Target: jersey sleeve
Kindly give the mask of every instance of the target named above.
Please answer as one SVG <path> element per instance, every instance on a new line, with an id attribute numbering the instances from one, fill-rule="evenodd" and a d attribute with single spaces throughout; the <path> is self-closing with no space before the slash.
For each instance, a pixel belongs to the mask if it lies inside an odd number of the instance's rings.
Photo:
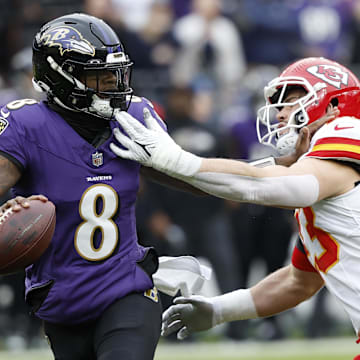
<path id="1" fill-rule="evenodd" d="M 330 159 L 354 163 L 360 165 L 360 120 L 352 117 L 341 117 L 323 126 L 315 135 L 313 139 L 312 144 L 308 153 L 304 155 L 304 158 L 309 158 Z"/>
<path id="2" fill-rule="evenodd" d="M 18 124 L 13 112 L 10 112 L 5 105 L 0 111 L 0 153 L 7 158 L 13 162 L 21 170 L 26 167 L 27 159 L 26 150 L 24 146 L 23 132 L 20 125 Z"/>
<path id="3" fill-rule="evenodd" d="M 143 111 L 146 108 L 150 111 L 151 115 L 155 118 L 161 127 L 167 132 L 167 127 L 164 121 L 160 116 L 156 110 L 156 107 L 148 99 L 143 97 L 133 96 L 132 99 L 131 103 L 128 110 L 129 113 L 143 124 L 145 125 Z"/>
<path id="4" fill-rule="evenodd" d="M 298 269 L 302 271 L 313 272 L 317 272 L 317 271 L 312 265 L 309 261 L 306 255 L 305 249 L 299 237 L 298 238 L 292 254 L 292 265 Z"/>

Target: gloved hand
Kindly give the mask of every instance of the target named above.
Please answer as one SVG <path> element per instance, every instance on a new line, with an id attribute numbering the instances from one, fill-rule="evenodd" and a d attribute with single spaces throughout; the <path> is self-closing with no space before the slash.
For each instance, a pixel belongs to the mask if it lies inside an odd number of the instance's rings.
<path id="1" fill-rule="evenodd" d="M 126 112 L 122 111 L 115 114 L 115 118 L 121 126 L 126 132 L 128 136 L 122 134 L 120 130 L 116 127 L 113 131 L 115 138 L 128 150 L 122 149 L 113 143 L 110 144 L 110 149 L 117 155 L 123 158 L 133 160 L 139 162 L 144 165 L 166 173 L 171 176 L 179 177 L 184 176 L 192 176 L 197 172 L 201 165 L 201 158 L 185 151 L 177 144 L 170 137 L 161 127 L 158 122 L 151 114 L 149 110 L 144 108 L 144 118 L 147 128 L 136 119 Z"/>
<path id="2" fill-rule="evenodd" d="M 166 336 L 170 334 L 178 331 L 177 336 L 179 340 L 185 339 L 190 333 L 194 332 L 207 330 L 217 325 L 216 313 L 214 307 L 214 305 L 211 298 L 207 298 L 197 295 L 193 295 L 189 297 L 179 297 L 174 300 L 175 305 L 170 306 L 163 314 L 162 331 L 162 336 Z"/>

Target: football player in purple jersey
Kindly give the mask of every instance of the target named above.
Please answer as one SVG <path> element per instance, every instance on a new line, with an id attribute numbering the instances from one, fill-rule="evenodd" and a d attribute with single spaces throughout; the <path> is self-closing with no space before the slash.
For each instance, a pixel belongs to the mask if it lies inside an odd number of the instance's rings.
<path id="1" fill-rule="evenodd" d="M 29 206 L 27 198 L 49 199 L 55 204 L 57 221 L 55 232 L 50 246 L 37 262 L 26 269 L 26 300 L 35 315 L 43 320 L 45 333 L 50 343 L 55 359 L 77 360 L 84 359 L 152 359 L 160 334 L 162 308 L 151 277 L 158 267 L 158 260 L 153 248 L 139 246 L 136 231 L 135 204 L 139 183 L 140 166 L 136 162 L 120 159 L 110 150 L 109 145 L 113 140 L 112 131 L 117 124 L 113 117 L 117 111 L 125 110 L 143 122 L 143 109 L 148 109 L 164 129 L 166 127 L 148 100 L 134 95 L 129 83 L 132 63 L 114 31 L 103 20 L 84 14 L 71 14 L 53 20 L 44 25 L 36 35 L 33 44 L 34 87 L 47 94 L 47 100 L 42 102 L 30 99 L 12 101 L 0 110 L 0 195 L 12 188 L 15 197 L 0 208 L 0 214 L 10 206 L 15 212 Z M 147 174 L 160 180 L 166 177 L 147 170 Z"/>

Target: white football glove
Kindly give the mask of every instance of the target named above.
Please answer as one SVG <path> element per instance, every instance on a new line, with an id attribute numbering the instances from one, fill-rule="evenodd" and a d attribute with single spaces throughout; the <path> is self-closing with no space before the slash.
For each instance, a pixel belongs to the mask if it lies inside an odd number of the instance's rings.
<path id="1" fill-rule="evenodd" d="M 163 314 L 162 327 L 161 335 L 164 336 L 177 332 L 177 338 L 181 340 L 185 339 L 190 333 L 194 332 L 207 330 L 218 324 L 216 317 L 213 303 L 211 298 L 206 298 L 199 295 L 193 295 L 189 297 L 179 297 L 174 300 L 175 305 L 170 306 Z"/>
<path id="2" fill-rule="evenodd" d="M 149 110 L 144 108 L 144 118 L 147 128 L 136 119 L 126 112 L 122 111 L 115 114 L 115 118 L 128 135 L 127 137 L 117 127 L 113 131 L 115 138 L 127 149 L 123 149 L 111 142 L 110 148 L 114 153 L 120 157 L 136 161 L 144 165 L 166 173 L 171 176 L 180 177 L 185 176 L 185 177 L 194 175 L 199 169 L 201 165 L 201 158 L 185 151 L 171 139 L 167 132 L 162 129 L 158 122 L 151 114 Z"/>

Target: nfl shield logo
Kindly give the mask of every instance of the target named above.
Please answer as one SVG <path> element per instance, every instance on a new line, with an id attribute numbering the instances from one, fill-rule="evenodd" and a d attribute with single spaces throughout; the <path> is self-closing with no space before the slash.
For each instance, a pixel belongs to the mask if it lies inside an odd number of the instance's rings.
<path id="1" fill-rule="evenodd" d="M 103 166 L 103 153 L 96 152 L 92 154 L 92 164 L 97 167 L 101 166 L 102 164 Z"/>
<path id="2" fill-rule="evenodd" d="M 3 118 L 0 118 L 0 134 L 1 134 L 5 131 L 8 126 L 8 124 L 9 124 L 7 120 Z"/>

